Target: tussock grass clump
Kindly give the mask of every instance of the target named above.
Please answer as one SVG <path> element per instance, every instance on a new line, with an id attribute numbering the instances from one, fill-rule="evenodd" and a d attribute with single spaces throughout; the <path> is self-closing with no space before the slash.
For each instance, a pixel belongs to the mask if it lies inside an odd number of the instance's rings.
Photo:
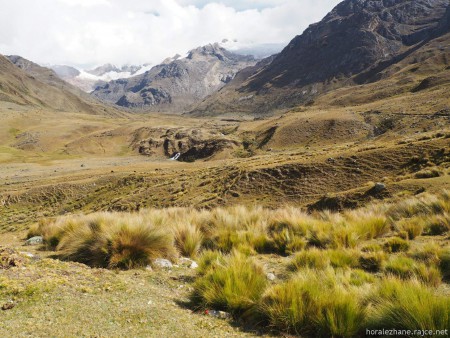
<path id="1" fill-rule="evenodd" d="M 203 275 L 207 273 L 212 267 L 224 265 L 226 261 L 225 262 L 225 257 L 219 252 L 217 251 L 207 250 L 203 252 L 199 258 L 198 263 L 197 273 L 200 275 Z"/>
<path id="2" fill-rule="evenodd" d="M 381 245 L 377 243 L 368 243 L 370 244 L 366 244 L 361 247 L 361 251 L 364 252 L 373 252 L 382 251 L 383 249 Z"/>
<path id="3" fill-rule="evenodd" d="M 363 254 L 359 257 L 359 265 L 363 270 L 374 273 L 379 271 L 382 270 L 387 259 L 387 254 L 381 251 L 376 251 L 378 252 L 371 252 Z"/>
<path id="4" fill-rule="evenodd" d="M 384 235 L 390 231 L 390 225 L 386 216 L 378 214 L 374 211 L 370 210 L 357 210 L 359 211 L 354 211 L 349 214 L 354 231 L 358 233 L 363 239 L 368 240 L 382 237 Z"/>
<path id="5" fill-rule="evenodd" d="M 443 279 L 447 282 L 449 282 L 450 280 L 450 249 L 448 249 L 444 251 L 439 255 L 439 267 L 442 273 Z"/>
<path id="6" fill-rule="evenodd" d="M 419 217 L 414 217 L 416 218 L 407 219 L 403 219 L 396 224 L 399 230 L 407 233 L 407 238 L 411 240 L 412 240 L 419 236 L 423 233 L 424 227 L 424 222 L 423 218 Z"/>
<path id="7" fill-rule="evenodd" d="M 60 218 L 54 223 L 49 223 L 42 227 L 41 233 L 44 237 L 45 242 L 54 247 L 63 259 L 77 261 L 91 266 L 100 267 L 121 268 L 128 269 L 148 265 L 152 259 L 159 257 L 171 258 L 175 256 L 172 234 L 161 227 L 148 222 L 145 218 L 138 215 L 128 218 L 126 214 L 99 213 L 86 216 Z"/>
<path id="8" fill-rule="evenodd" d="M 417 262 L 410 258 L 403 256 L 393 256 L 387 263 L 385 267 L 385 271 L 389 274 L 395 275 L 403 279 L 407 279 L 416 278 L 420 280 L 428 285 L 434 286 L 438 286 L 441 282 L 442 278 L 439 270 L 434 266 L 428 266 L 421 262 Z"/>
<path id="9" fill-rule="evenodd" d="M 433 290 L 414 280 L 406 281 L 401 281 L 395 278 L 390 278 L 381 282 L 369 299 L 371 304 L 368 313 L 367 328 L 372 329 L 381 329 L 389 327 L 399 330 L 443 330 L 450 328 L 450 298 L 441 295 L 437 295 Z"/>
<path id="10" fill-rule="evenodd" d="M 305 270 L 288 281 L 269 288 L 262 299 L 260 308 L 270 326 L 283 331 L 299 335 L 323 337 L 353 337 L 360 331 L 360 326 L 364 319 L 365 310 L 360 303 L 360 299 L 353 289 L 345 287 L 340 280 L 343 276 L 338 276 L 331 270 L 319 272 L 315 270 Z"/>
<path id="11" fill-rule="evenodd" d="M 186 257 L 192 258 L 196 257 L 200 249 L 202 244 L 203 236 L 199 228 L 191 223 L 182 223 L 180 222 L 175 226 L 174 233 L 175 244 L 180 254 Z"/>
<path id="12" fill-rule="evenodd" d="M 316 248 L 311 249 L 302 251 L 297 253 L 289 264 L 289 270 L 295 271 L 306 268 L 325 269 L 330 265 L 330 259 L 327 254 L 326 251 L 320 250 Z"/>
<path id="13" fill-rule="evenodd" d="M 428 217 L 427 218 L 423 220 L 424 224 L 424 232 L 426 235 L 435 236 L 441 235 L 449 231 L 450 231 L 450 216 L 448 213 L 444 213 L 441 215 L 436 215 Z"/>
<path id="14" fill-rule="evenodd" d="M 267 279 L 262 268 L 251 259 L 237 252 L 233 252 L 231 255 L 214 261 L 204 275 L 198 278 L 193 286 L 194 290 L 191 296 L 192 303 L 201 308 L 210 308 L 227 311 L 235 315 L 252 316 L 255 312 L 254 310 L 266 287 L 267 283 Z"/>
<path id="15" fill-rule="evenodd" d="M 360 254 L 357 250 L 343 250 L 336 249 L 334 250 L 329 250 L 327 254 L 330 260 L 331 266 L 335 268 L 341 268 L 345 267 L 356 268 L 360 266 L 359 258 Z"/>
<path id="16" fill-rule="evenodd" d="M 430 168 L 428 169 L 424 169 L 415 173 L 415 178 L 421 179 L 434 178 L 439 177 L 443 174 L 442 171 L 439 170 L 435 168 Z"/>
<path id="17" fill-rule="evenodd" d="M 401 238 L 397 237 L 395 237 L 388 239 L 384 244 L 384 248 L 386 252 L 390 253 L 405 252 L 409 250 L 410 246 L 410 244 L 405 240 Z"/>
<path id="18" fill-rule="evenodd" d="M 428 264 L 438 264 L 440 260 L 440 256 L 443 252 L 443 250 L 439 245 L 434 242 L 425 243 L 425 244 L 419 248 L 416 248 L 410 255 L 410 257 Z"/>
<path id="19" fill-rule="evenodd" d="M 107 253 L 110 255 L 109 260 L 108 267 L 115 267 L 129 269 L 137 267 L 142 267 L 150 264 L 151 260 L 160 257 L 172 258 L 175 254 L 173 247 L 173 239 L 170 233 L 165 232 L 163 229 L 150 226 L 146 224 L 138 224 L 133 225 L 123 224 L 119 228 L 114 230 L 111 236 L 111 250 Z"/>
<path id="20" fill-rule="evenodd" d="M 295 271 L 307 268 L 311 268 L 320 270 L 325 269 L 331 266 L 334 268 L 356 268 L 360 266 L 358 250 L 342 250 L 336 249 L 320 250 L 316 248 L 312 248 L 310 249 L 301 251 L 295 254 L 288 266 L 291 271 Z"/>
<path id="21" fill-rule="evenodd" d="M 361 286 L 365 284 L 370 284 L 374 283 L 376 279 L 375 279 L 374 275 L 371 274 L 363 270 L 357 269 L 353 270 L 351 270 L 349 279 L 349 283 L 352 285 L 357 286 Z"/>
<path id="22" fill-rule="evenodd" d="M 415 216 L 422 216 L 442 214 L 450 212 L 450 191 L 444 190 L 440 194 L 436 195 L 424 194 L 417 198 L 409 199 L 392 204 L 386 212 L 386 216 L 398 221 L 403 218 L 411 218 Z"/>

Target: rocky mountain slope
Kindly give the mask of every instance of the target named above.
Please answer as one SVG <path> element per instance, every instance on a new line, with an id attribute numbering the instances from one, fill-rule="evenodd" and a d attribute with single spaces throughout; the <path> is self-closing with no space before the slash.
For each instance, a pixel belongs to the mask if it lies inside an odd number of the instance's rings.
<path id="1" fill-rule="evenodd" d="M 182 111 L 191 105 L 198 102 L 210 94 L 218 90 L 233 79 L 237 72 L 246 67 L 254 65 L 256 61 L 253 57 L 238 55 L 223 49 L 218 43 L 191 50 L 185 58 L 178 56 L 166 60 L 160 65 L 154 67 L 144 74 L 127 79 L 120 79 L 96 88 L 92 95 L 101 99 L 124 107 L 158 111 Z"/>
<path id="2" fill-rule="evenodd" d="M 92 114 L 111 114 L 116 115 L 120 113 L 112 107 L 107 107 L 80 90 L 63 81 L 51 70 L 36 64 L 19 56 L 11 56 L 5 57 L 0 55 L 0 101 L 4 104 L 13 104 L 41 108 L 48 110 L 74 112 L 82 112 Z"/>
<path id="3" fill-rule="evenodd" d="M 432 40 L 446 35 L 450 29 L 449 19 L 450 11 L 448 0 L 345 0 L 333 9 L 321 22 L 312 25 L 301 35 L 294 38 L 289 44 L 269 65 L 265 64 L 250 73 L 250 77 L 232 84 L 203 102 L 194 112 L 201 114 L 212 114 L 230 109 L 239 112 L 269 112 L 275 108 L 289 107 L 300 104 L 311 103 L 318 95 L 346 85 L 358 85 L 381 80 L 387 73 L 394 74 L 396 64 L 420 50 Z M 449 56 L 449 39 L 444 39 L 443 44 L 437 47 L 441 54 Z"/>

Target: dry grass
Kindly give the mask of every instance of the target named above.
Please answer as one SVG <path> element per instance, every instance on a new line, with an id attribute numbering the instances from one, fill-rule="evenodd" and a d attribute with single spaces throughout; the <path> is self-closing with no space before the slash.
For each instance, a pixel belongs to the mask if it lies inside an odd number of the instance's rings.
<path id="1" fill-rule="evenodd" d="M 424 286 L 419 282 L 414 280 L 403 282 L 395 278 L 391 278 L 381 282 L 370 298 L 373 305 L 370 310 L 367 323 L 367 328 L 379 329 L 391 327 L 401 330 L 443 330 L 448 328 L 450 324 L 450 316 L 449 312 L 450 304 L 450 298 L 440 296 L 433 290 Z"/>
<path id="2" fill-rule="evenodd" d="M 96 266 L 126 269 L 148 265 L 155 257 L 168 257 L 174 260 L 177 255 L 198 257 L 199 268 L 190 298 L 195 308 L 224 310 L 248 324 L 259 325 L 267 322 L 270 327 L 286 332 L 308 336 L 322 336 L 349 337 L 362 334 L 364 327 L 379 327 L 377 321 L 387 323 L 390 319 L 389 309 L 399 309 L 401 326 L 408 321 L 409 315 L 418 318 L 418 304 L 423 303 L 424 322 L 438 327 L 442 324 L 434 313 L 442 315 L 442 304 L 433 297 L 448 278 L 448 251 L 442 239 L 442 231 L 435 237 L 423 237 L 429 223 L 446 216 L 448 211 L 448 191 L 435 196 L 425 195 L 391 204 L 379 203 L 344 213 L 318 212 L 309 215 L 300 209 L 291 207 L 272 210 L 256 206 L 250 207 L 239 206 L 206 210 L 186 208 L 154 209 L 142 210 L 138 213 L 100 213 L 84 216 L 66 216 L 41 222 L 31 229 L 29 235 L 43 234 L 47 247 L 53 247 L 61 257 Z M 390 287 L 397 288 L 404 286 L 408 291 L 418 289 L 418 294 L 431 296 L 425 303 L 420 295 L 411 307 L 404 307 L 385 290 Z M 269 266 L 256 261 L 270 263 L 292 254 L 285 264 L 276 263 L 281 279 L 271 282 L 265 277 Z M 399 238 L 405 232 L 406 239 Z M 449 299 L 444 295 L 444 304 Z M 420 232 L 415 229 L 420 224 Z"/>
<path id="3" fill-rule="evenodd" d="M 195 282 L 191 299 L 195 305 L 204 309 L 211 308 L 230 312 L 235 316 L 247 316 L 252 314 L 267 284 L 267 280 L 262 267 L 240 253 L 234 252 L 231 256 L 225 257 L 221 260 L 217 259 L 210 263 L 208 271 Z"/>

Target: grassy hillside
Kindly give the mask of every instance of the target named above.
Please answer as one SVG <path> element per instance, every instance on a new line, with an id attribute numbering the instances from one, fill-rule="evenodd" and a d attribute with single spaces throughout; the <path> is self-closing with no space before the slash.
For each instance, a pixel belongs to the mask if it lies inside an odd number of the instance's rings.
<path id="1" fill-rule="evenodd" d="M 26 109 L 30 107 L 37 109 L 44 109 L 49 111 L 68 112 L 79 112 L 97 115 L 123 116 L 123 113 L 114 108 L 105 106 L 72 86 L 59 79 L 53 71 L 27 61 L 34 66 L 26 69 L 21 69 L 2 55 L 0 55 L 0 108 L 3 110 L 19 110 Z"/>
<path id="2" fill-rule="evenodd" d="M 307 214 L 297 208 L 281 208 L 273 210 L 255 206 L 248 208 L 240 206 L 207 210 L 175 208 L 142 210 L 138 213 L 101 213 L 44 219 L 30 229 L 27 236 L 44 235 L 43 251 L 32 251 L 43 257 L 51 254 L 62 262 L 5 249 L 1 251 L 4 273 L 0 280 L 0 304 L 13 304 L 11 310 L 5 311 L 0 330 L 16 330 L 30 313 L 36 313 L 30 326 L 39 333 L 50 332 L 47 325 L 42 325 L 44 318 L 51 318 L 53 334 L 59 332 L 70 335 L 112 332 L 116 334 L 154 334 L 156 329 L 172 334 L 194 336 L 210 329 L 223 336 L 263 332 L 267 335 L 285 333 L 327 337 L 332 336 L 349 337 L 365 334 L 366 329 L 378 330 L 391 325 L 397 329 L 419 329 L 446 330 L 449 324 L 449 260 L 450 200 L 448 190 L 436 195 L 423 194 L 413 199 L 399 199 L 390 203 L 375 203 L 360 209 L 340 213 L 322 212 Z M 179 265 L 170 270 L 159 269 L 152 260 L 158 257 L 166 257 Z M 223 310 L 231 315 L 228 322 L 205 316 L 205 310 Z M 187 267 L 180 256 L 195 258 L 200 265 L 195 272 Z M 80 327 L 61 319 L 65 316 L 86 324 Z M 67 314 L 67 310 L 80 305 L 85 310 Z M 228 323 L 249 331 L 235 331 Z M 95 268 L 91 269 L 69 261 L 76 261 Z M 109 273 L 101 267 L 120 269 Z M 138 269 L 153 266 L 154 271 Z M 137 268 L 131 273 L 122 269 Z M 96 318 L 95 324 L 87 319 Z"/>

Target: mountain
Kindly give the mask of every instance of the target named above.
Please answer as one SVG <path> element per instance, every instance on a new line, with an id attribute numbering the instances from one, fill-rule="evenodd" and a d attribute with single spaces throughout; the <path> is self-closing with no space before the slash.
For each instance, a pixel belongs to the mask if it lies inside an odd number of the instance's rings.
<path id="1" fill-rule="evenodd" d="M 107 102 L 115 103 L 120 106 L 145 110 L 168 111 L 183 111 L 193 104 L 198 102 L 208 95 L 218 90 L 233 79 L 238 71 L 246 67 L 254 65 L 257 61 L 251 56 L 243 56 L 228 51 L 217 44 L 212 44 L 191 50 L 184 59 L 180 55 L 164 60 L 162 64 L 154 67 L 143 74 L 126 79 L 115 80 L 103 85 L 98 86 L 91 94 Z"/>
<path id="2" fill-rule="evenodd" d="M 80 75 L 80 71 L 76 68 L 64 65 L 55 65 L 50 67 L 58 76 L 59 77 L 64 80 L 69 79 L 76 77 Z"/>
<path id="3" fill-rule="evenodd" d="M 111 107 L 107 107 L 80 90 L 60 79 L 53 70 L 41 66 L 19 56 L 4 56 L 0 55 L 0 101 L 25 106 L 36 107 L 56 111 L 79 112 L 104 115 L 109 114 L 115 115 L 119 114 L 117 110 Z"/>
<path id="4" fill-rule="evenodd" d="M 62 65 L 55 65 L 50 67 L 61 79 L 79 88 L 85 92 L 91 93 L 97 86 L 103 85 L 110 81 L 122 78 L 127 78 L 144 73 L 151 68 L 151 64 L 135 65 L 125 65 L 120 68 L 111 64 L 105 64 L 94 69 L 88 70 L 79 70 L 73 67 Z"/>
<path id="5" fill-rule="evenodd" d="M 345 0 L 339 4 L 320 22 L 312 25 L 301 34 L 293 39 L 272 61 L 253 71 L 250 76 L 239 83 L 232 83 L 221 91 L 208 98 L 193 111 L 199 114 L 212 114 L 230 109 L 240 112 L 269 112 L 276 108 L 286 108 L 301 104 L 312 103 L 316 97 L 331 90 L 348 85 L 359 85 L 378 81 L 395 72 L 395 65 L 414 54 L 419 53 L 434 39 L 444 37 L 444 43 L 441 52 L 448 55 L 449 10 L 449 0 Z"/>

